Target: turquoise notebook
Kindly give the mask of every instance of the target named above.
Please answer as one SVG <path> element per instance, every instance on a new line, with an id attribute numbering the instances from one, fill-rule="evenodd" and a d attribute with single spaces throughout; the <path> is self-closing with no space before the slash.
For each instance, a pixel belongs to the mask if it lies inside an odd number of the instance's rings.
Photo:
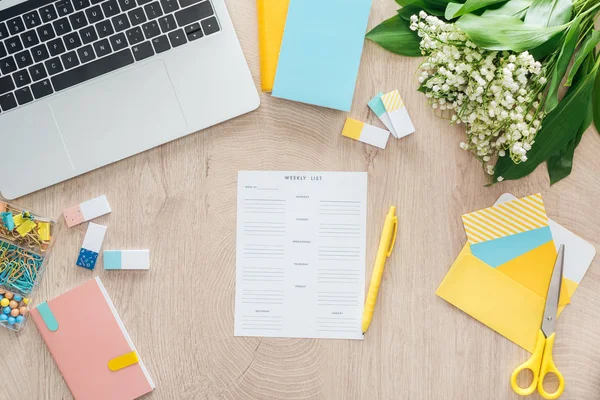
<path id="1" fill-rule="evenodd" d="M 287 18 L 272 95 L 281 98 L 346 111 L 350 111 L 361 57 L 371 4 L 371 0 L 290 0 Z"/>

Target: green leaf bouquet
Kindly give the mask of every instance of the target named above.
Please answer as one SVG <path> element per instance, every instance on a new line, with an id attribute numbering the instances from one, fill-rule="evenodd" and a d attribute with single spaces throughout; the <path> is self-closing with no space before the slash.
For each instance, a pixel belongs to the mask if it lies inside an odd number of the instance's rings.
<path id="1" fill-rule="evenodd" d="M 450 117 L 452 124 L 465 124 L 467 138 L 459 144 L 478 158 L 494 182 L 519 179 L 531 173 L 542 163 L 546 161 L 551 183 L 555 183 L 569 175 L 572 169 L 574 152 L 587 128 L 593 123 L 600 129 L 600 58 L 595 48 L 600 41 L 600 32 L 593 27 L 600 12 L 600 0 L 467 0 L 461 3 L 444 0 L 396 0 L 401 7 L 395 16 L 383 22 L 368 33 L 366 37 L 389 51 L 406 56 L 424 56 L 417 78 L 420 84 L 419 91 L 423 93 L 431 107 Z M 561 86 L 567 87 L 565 95 L 561 98 L 559 92 Z"/>

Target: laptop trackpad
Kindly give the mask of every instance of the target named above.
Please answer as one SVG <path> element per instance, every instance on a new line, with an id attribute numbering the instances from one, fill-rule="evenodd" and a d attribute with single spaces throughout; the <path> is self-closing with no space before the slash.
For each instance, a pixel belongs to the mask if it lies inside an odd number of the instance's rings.
<path id="1" fill-rule="evenodd" d="M 75 169 L 78 173 L 91 170 L 151 148 L 186 134 L 186 124 L 165 66 L 160 59 L 146 64 L 73 89 L 54 100 L 51 105 L 59 129 Z"/>

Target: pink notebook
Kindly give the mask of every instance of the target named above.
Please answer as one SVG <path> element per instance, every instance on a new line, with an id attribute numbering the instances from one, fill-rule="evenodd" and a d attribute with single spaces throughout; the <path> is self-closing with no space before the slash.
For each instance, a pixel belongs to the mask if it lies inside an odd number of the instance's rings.
<path id="1" fill-rule="evenodd" d="M 153 390 L 155 386 L 102 283 L 99 278 L 95 278 L 47 302 L 41 304 L 31 311 L 31 316 L 61 372 L 74 398 L 80 400 L 127 400 L 137 398 Z"/>

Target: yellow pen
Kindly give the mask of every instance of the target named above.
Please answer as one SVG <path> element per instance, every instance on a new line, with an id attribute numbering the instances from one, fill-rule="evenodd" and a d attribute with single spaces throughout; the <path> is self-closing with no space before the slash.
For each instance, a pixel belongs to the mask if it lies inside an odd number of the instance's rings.
<path id="1" fill-rule="evenodd" d="M 383 273 L 386 260 L 391 254 L 396 239 L 398 222 L 397 219 L 395 206 L 391 206 L 385 220 L 373 272 L 364 309 L 362 323 L 362 330 L 363 334 L 367 331 L 371 323 L 374 310 Z"/>

